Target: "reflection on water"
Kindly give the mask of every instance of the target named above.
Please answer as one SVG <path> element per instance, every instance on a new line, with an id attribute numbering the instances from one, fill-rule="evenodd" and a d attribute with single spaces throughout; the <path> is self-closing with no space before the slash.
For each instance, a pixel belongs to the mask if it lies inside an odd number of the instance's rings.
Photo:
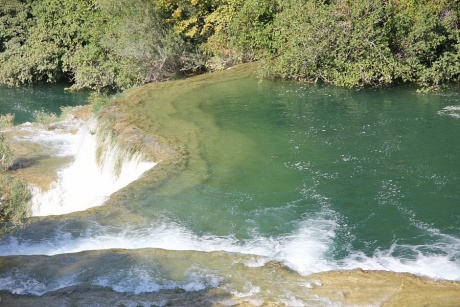
<path id="1" fill-rule="evenodd" d="M 118 292 L 138 293 L 176 289 L 198 292 L 215 287 L 253 305 L 276 301 L 295 306 L 318 304 L 319 297 L 305 289 L 323 287 L 307 274 L 333 270 L 358 268 L 396 271 L 452 280 L 460 280 L 459 194 L 460 172 L 458 133 L 460 122 L 455 116 L 445 116 L 444 111 L 460 104 L 460 93 L 455 90 L 442 94 L 417 95 L 413 89 L 405 87 L 355 92 L 336 88 L 257 80 L 242 67 L 225 72 L 174 82 L 146 86 L 129 92 L 115 103 L 116 107 L 102 115 L 102 119 L 113 124 L 122 143 L 132 139 L 131 125 L 145 132 L 144 144 L 152 145 L 157 166 L 137 183 L 117 193 L 103 207 L 60 217 L 46 217 L 37 219 L 25 229 L 5 239 L 0 248 L 1 255 L 56 255 L 50 258 L 38 256 L 4 257 L 0 277 L 5 290 L 39 294 L 84 282 L 96 286 L 106 286 Z M 45 259 L 48 266 L 57 266 L 62 272 L 43 272 L 39 269 Z M 325 299 L 320 304 L 333 305 L 333 300 Z M 65 256 L 74 252 L 84 253 Z"/>

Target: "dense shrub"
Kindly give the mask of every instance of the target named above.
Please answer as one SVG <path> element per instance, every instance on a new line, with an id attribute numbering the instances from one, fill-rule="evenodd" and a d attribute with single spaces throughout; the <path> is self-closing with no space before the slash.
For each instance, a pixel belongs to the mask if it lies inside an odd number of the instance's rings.
<path id="1" fill-rule="evenodd" d="M 4 138 L 3 134 L 0 134 L 0 156 L 1 160 L 0 167 L 0 238 L 24 223 L 29 214 L 30 201 L 32 196 L 28 186 L 24 181 L 17 179 L 5 174 L 5 172 L 14 162 L 13 152 Z"/>
<path id="2" fill-rule="evenodd" d="M 360 1 L 336 0 L 139 0 L 128 1 L 108 0 L 0 0 L 0 82 L 14 85 L 34 82 L 42 80 L 53 81 L 64 77 L 73 80 L 75 89 L 86 88 L 98 89 L 109 88 L 120 90 L 144 83 L 169 79 L 178 74 L 203 69 L 222 69 L 239 62 L 261 60 L 265 62 L 264 76 L 323 82 L 348 87 L 378 86 L 400 81 L 417 83 L 426 89 L 439 87 L 451 81 L 458 81 L 460 73 L 460 2 L 453 0 L 364 0 Z"/>
<path id="3" fill-rule="evenodd" d="M 17 1 L 15 5 L 1 7 L 0 40 L 0 82 L 15 85 L 25 84 L 40 81 L 54 81 L 64 78 L 72 79 L 75 89 L 85 88 L 98 89 L 124 89 L 149 82 L 168 79 L 184 70 L 195 68 L 193 50 L 177 35 L 172 30 L 172 26 L 164 22 L 153 0 L 137 0 L 128 2 L 112 0 L 75 0 L 69 1 L 47 0 L 35 1 L 29 0 L 24 3 Z M 18 31 L 11 31 L 10 24 L 18 25 Z"/>
<path id="4" fill-rule="evenodd" d="M 5 235 L 5 234 L 14 230 L 18 227 L 24 224 L 25 220 L 29 215 L 29 210 L 31 198 L 31 193 L 27 185 L 24 181 L 5 175 L 0 175 L 0 238 Z"/>
<path id="5" fill-rule="evenodd" d="M 425 87 L 430 86 L 436 87 L 452 80 L 457 81 L 460 72 L 459 59 L 459 14 L 458 6 L 451 5 L 449 1 L 433 6 L 430 1 L 409 5 L 403 1 L 397 2 L 372 0 L 356 1 L 338 1 L 328 4 L 323 1 L 313 1 L 291 0 L 284 2 L 272 25 L 274 39 L 270 49 L 266 73 L 275 77 L 314 80 L 321 80 L 327 83 L 350 87 L 361 87 L 365 85 L 375 85 L 388 84 L 396 80 L 408 81 L 418 83 Z"/>

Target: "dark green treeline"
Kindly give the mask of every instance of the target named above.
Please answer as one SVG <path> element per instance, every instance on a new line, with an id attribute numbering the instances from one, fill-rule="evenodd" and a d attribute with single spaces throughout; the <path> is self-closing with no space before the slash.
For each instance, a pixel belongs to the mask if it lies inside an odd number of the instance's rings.
<path id="1" fill-rule="evenodd" d="M 75 88 L 108 89 L 121 90 L 145 83 L 165 80 L 184 74 L 221 69 L 243 61 L 264 60 L 262 72 L 265 77 L 327 82 L 338 86 L 355 87 L 385 85 L 397 81 L 418 83 L 423 89 L 435 89 L 449 82 L 458 82 L 460 73 L 460 2 L 456 0 L 365 0 L 360 1 L 280 0 L 5 0 L 0 0 L 0 83 L 19 85 L 41 81 L 72 80 Z"/>

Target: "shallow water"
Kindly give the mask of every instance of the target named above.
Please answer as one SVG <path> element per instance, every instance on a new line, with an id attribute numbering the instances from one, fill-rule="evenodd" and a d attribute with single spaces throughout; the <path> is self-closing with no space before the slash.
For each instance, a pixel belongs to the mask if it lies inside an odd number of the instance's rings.
<path id="1" fill-rule="evenodd" d="M 184 154 L 183 167 L 166 166 L 174 175 L 155 181 L 163 160 L 159 155 L 158 165 L 137 184 L 131 185 L 112 198 L 107 205 L 86 212 L 38 219 L 25 229 L 3 240 L 0 249 L 1 255 L 57 255 L 46 260 L 61 273 L 41 272 L 42 258 L 3 258 L 17 263 L 0 269 L 0 288 L 22 294 L 38 294 L 81 283 L 104 286 L 119 292 L 140 293 L 179 288 L 188 291 L 218 288 L 255 305 L 274 300 L 295 306 L 320 304 L 304 291 L 312 281 L 301 277 L 312 273 L 357 268 L 403 272 L 449 280 L 460 280 L 460 144 L 458 137 L 460 130 L 460 90 L 455 88 L 440 94 L 417 94 L 414 88 L 405 86 L 379 90 L 352 91 L 329 87 L 283 82 L 261 81 L 245 71 L 237 69 L 213 75 L 202 76 L 188 80 L 149 86 L 131 91 L 118 101 L 118 109 L 128 116 L 129 122 L 149 134 L 166 138 L 171 146 Z M 78 265 L 65 262 L 62 254 L 105 249 L 100 254 L 88 253 L 75 255 Z M 270 261 L 287 266 L 273 275 L 269 265 Z M 145 260 L 154 253 L 162 253 L 161 260 Z M 121 252 L 113 249 L 129 249 Z"/>

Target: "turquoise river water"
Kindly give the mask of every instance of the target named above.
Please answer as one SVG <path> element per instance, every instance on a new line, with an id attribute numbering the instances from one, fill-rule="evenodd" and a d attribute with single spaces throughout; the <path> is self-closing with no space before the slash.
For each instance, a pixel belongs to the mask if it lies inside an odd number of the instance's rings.
<path id="1" fill-rule="evenodd" d="M 274 261 L 290 268 L 292 277 L 333 270 L 361 268 L 413 273 L 419 276 L 460 281 L 460 89 L 456 87 L 441 93 L 418 94 L 413 87 L 399 86 L 383 89 L 348 90 L 325 86 L 258 80 L 254 76 L 200 85 L 174 101 L 175 110 L 170 116 L 176 120 L 191 123 L 197 128 L 189 135 L 195 145 L 187 151 L 195 156 L 182 172 L 159 185 L 149 186 L 148 179 L 128 186 L 123 197 L 112 204 L 83 213 L 35 218 L 26 228 L 3 239 L 0 245 L 0 254 L 10 262 L 0 267 L 0 288 L 21 295 L 40 295 L 57 289 L 80 284 L 100 285 L 124 293 L 143 293 L 175 288 L 191 292 L 220 287 L 238 298 L 260 305 L 269 295 L 289 305 L 311 304 L 312 297 L 302 297 L 298 280 L 282 287 L 273 279 L 265 280 L 264 264 Z"/>
<path id="2" fill-rule="evenodd" d="M 0 84 L 0 114 L 15 114 L 15 124 L 22 123 L 33 120 L 34 114 L 38 111 L 52 112 L 56 114 L 60 114 L 60 107 L 71 106 L 75 106 L 87 104 L 87 99 L 88 93 L 82 92 L 68 93 L 65 89 L 69 85 L 64 83 L 58 83 L 52 84 L 45 83 L 31 87 L 10 88 Z"/>

